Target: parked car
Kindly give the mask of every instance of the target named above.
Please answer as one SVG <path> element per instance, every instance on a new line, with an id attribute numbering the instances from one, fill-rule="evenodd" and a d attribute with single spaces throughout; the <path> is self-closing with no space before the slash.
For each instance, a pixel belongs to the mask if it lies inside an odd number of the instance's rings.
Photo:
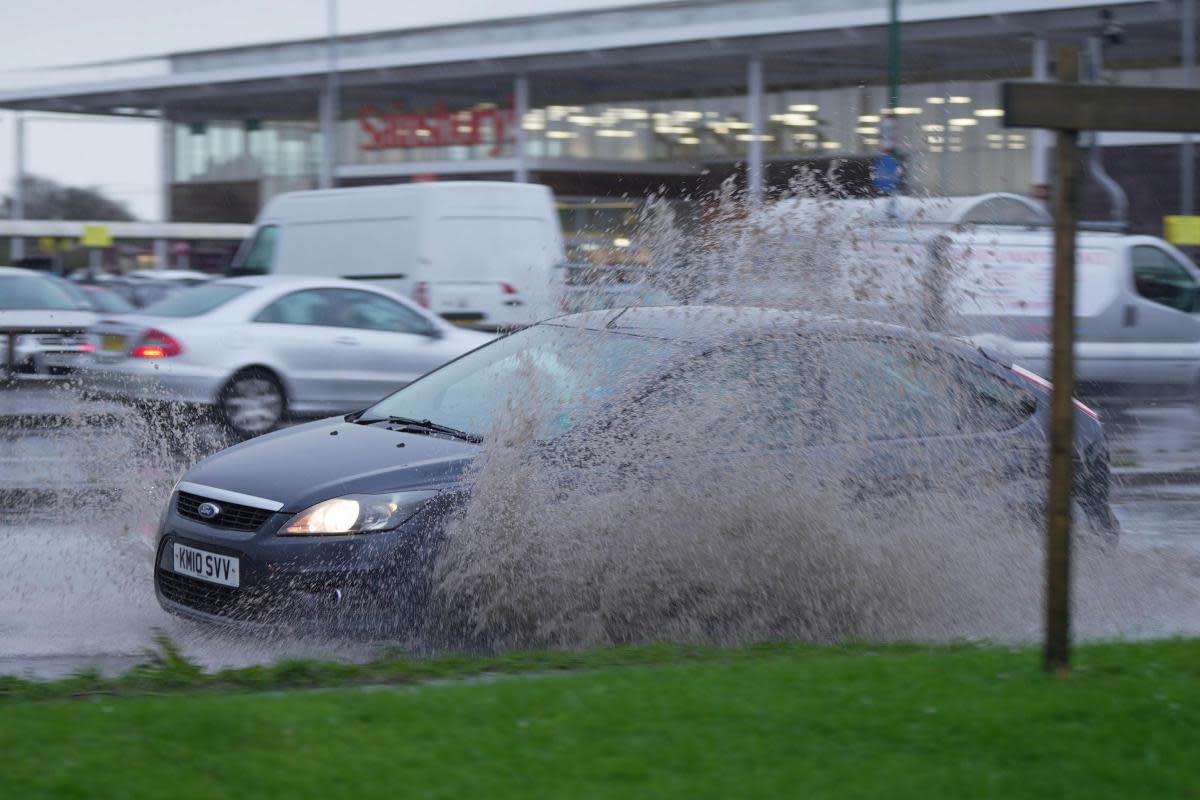
<path id="1" fill-rule="evenodd" d="M 0 371 L 11 369 L 18 373 L 47 375 L 67 372 L 75 368 L 90 349 L 85 329 L 97 320 L 92 305 L 50 274 L 20 268 L 0 267 Z M 13 364 L 9 365 L 10 336 Z"/>
<path id="2" fill-rule="evenodd" d="M 92 391 L 125 399 L 215 407 L 231 430 L 244 438 L 271 430 L 287 416 L 310 416 L 349 411 L 366 405 L 492 338 L 486 334 L 458 329 L 389 291 L 338 279 L 263 276 L 219 280 L 171 296 L 136 313 L 100 321 L 91 331 L 95 354 L 86 372 Z"/>
<path id="3" fill-rule="evenodd" d="M 47 276 L 74 297 L 80 303 L 98 313 L 113 314 L 120 314 L 129 312 L 134 310 L 134 306 L 117 293 L 102 285 L 89 283 L 81 283 L 54 275 Z"/>
<path id="4" fill-rule="evenodd" d="M 361 610 L 360 624 L 418 623 L 422 580 L 438 550 L 447 517 L 469 499 L 466 468 L 481 451 L 482 438 L 524 398 L 513 394 L 536 380 L 543 390 L 542 423 L 535 434 L 550 468 L 587 458 L 595 436 L 615 425 L 621 432 L 639 424 L 635 411 L 660 398 L 687 427 L 715 415 L 724 425 L 702 426 L 703 450 L 721 446 L 713 433 L 741 421 L 749 435 L 745 457 L 761 463 L 771 447 L 804 448 L 802 461 L 841 458 L 868 493 L 965 478 L 969 492 L 994 485 L 1006 501 L 1040 507 L 1050 397 L 1043 383 L 958 341 L 926 338 L 896 326 L 815 318 L 780 312 L 691 306 L 592 312 L 540 323 L 473 351 L 360 412 L 283 430 L 210 456 L 188 471 L 173 493 L 156 538 L 155 586 L 161 606 L 174 613 L 211 622 L 250 624 L 284 618 L 319 619 L 333 607 Z M 1108 502 L 1109 458 L 1098 416 L 1077 403 L 1078 501 L 1096 530 L 1116 534 Z M 802 405 L 790 390 L 758 398 L 722 392 L 730 377 L 750 368 L 811 391 Z M 796 349 L 771 347 L 781 338 L 812 345 L 810 360 L 793 359 Z M 591 357 L 576 359 L 580 341 Z M 850 425 L 863 437 L 845 437 Z"/>
<path id="5" fill-rule="evenodd" d="M 530 323 L 560 312 L 559 299 L 565 255 L 561 228 L 552 193 L 544 186 L 506 182 L 469 181 L 406 184 L 283 193 L 272 198 L 258 215 L 255 234 L 241 246 L 230 267 L 230 275 L 270 273 L 338 277 L 373 283 L 410 296 L 449 321 L 489 329 Z"/>

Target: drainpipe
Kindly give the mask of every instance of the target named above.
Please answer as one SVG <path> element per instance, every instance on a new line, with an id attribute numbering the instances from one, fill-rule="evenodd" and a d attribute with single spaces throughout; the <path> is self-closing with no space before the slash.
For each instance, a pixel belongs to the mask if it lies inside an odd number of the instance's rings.
<path id="1" fill-rule="evenodd" d="M 1103 164 L 1101 148 L 1098 143 L 1098 132 L 1090 131 L 1084 134 L 1085 145 L 1088 153 L 1087 161 L 1089 174 L 1104 190 L 1109 196 L 1112 221 L 1122 230 L 1129 230 L 1129 216 L 1128 201 L 1125 191 L 1106 171 Z M 1103 57 L 1103 40 L 1099 37 L 1088 37 L 1084 76 L 1086 83 L 1100 83 L 1102 79 Z"/>

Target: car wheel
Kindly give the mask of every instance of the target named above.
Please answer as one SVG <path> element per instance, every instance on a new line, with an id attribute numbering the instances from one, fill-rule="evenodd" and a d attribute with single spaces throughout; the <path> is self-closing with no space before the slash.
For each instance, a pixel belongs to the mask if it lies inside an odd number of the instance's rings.
<path id="1" fill-rule="evenodd" d="M 243 438 L 250 438 L 271 431 L 282 421 L 286 406 L 285 393 L 278 379 L 269 371 L 259 368 L 250 368 L 237 373 L 229 380 L 220 393 L 218 405 L 223 421 L 232 432 Z"/>

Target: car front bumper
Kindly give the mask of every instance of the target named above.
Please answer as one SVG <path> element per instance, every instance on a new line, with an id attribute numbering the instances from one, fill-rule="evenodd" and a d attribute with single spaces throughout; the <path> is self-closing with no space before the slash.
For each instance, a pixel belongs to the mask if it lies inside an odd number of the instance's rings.
<path id="1" fill-rule="evenodd" d="M 188 519 L 178 514 L 173 504 L 159 531 L 154 568 L 154 585 L 160 605 L 170 613 L 208 623 L 249 630 L 298 625 L 346 632 L 391 633 L 412 629 L 424 604 L 432 552 L 426 540 L 404 526 L 395 531 L 347 536 L 295 537 L 275 535 L 293 514 L 277 511 L 255 532 L 231 531 Z M 238 559 L 239 584 L 236 588 L 209 582 L 175 570 L 173 543 Z"/>

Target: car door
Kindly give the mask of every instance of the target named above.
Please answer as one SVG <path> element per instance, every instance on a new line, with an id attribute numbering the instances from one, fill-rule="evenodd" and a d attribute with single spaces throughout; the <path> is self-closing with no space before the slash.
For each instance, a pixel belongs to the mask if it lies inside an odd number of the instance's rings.
<path id="1" fill-rule="evenodd" d="M 1129 249 L 1129 263 L 1133 292 L 1124 310 L 1122 323 L 1126 336 L 1127 361 L 1130 381 L 1143 384 L 1190 384 L 1196 381 L 1200 355 L 1200 318 L 1196 307 L 1200 292 L 1200 285 L 1192 270 L 1164 248 L 1150 244 L 1136 244 Z"/>
<path id="2" fill-rule="evenodd" d="M 997 485 L 1019 483 L 1023 494 L 1036 487 L 1040 437 L 1026 427 L 1037 408 L 1032 397 L 978 366 L 933 347 L 898 340 L 878 339 L 846 339 L 827 342 L 824 363 L 826 388 L 834 436 L 842 445 L 849 483 L 862 502 L 891 502 L 891 498 L 948 493 L 980 497 L 991 494 Z"/>
<path id="3" fill-rule="evenodd" d="M 280 370 L 287 386 L 289 404 L 294 411 L 305 413 L 331 413 L 353 410 L 362 390 L 354 385 L 364 363 L 358 331 L 345 325 L 345 313 L 335 289 L 305 289 L 286 294 L 263 308 L 252 320 L 253 335 L 270 355 L 273 366 Z"/>
<path id="4" fill-rule="evenodd" d="M 366 290 L 338 289 L 329 291 L 337 304 L 346 329 L 342 335 L 356 340 L 351 357 L 353 377 L 346 389 L 352 393 L 355 407 L 365 406 L 404 386 L 457 355 L 458 351 L 448 346 L 441 335 L 440 329 L 418 312 L 386 295 Z"/>

